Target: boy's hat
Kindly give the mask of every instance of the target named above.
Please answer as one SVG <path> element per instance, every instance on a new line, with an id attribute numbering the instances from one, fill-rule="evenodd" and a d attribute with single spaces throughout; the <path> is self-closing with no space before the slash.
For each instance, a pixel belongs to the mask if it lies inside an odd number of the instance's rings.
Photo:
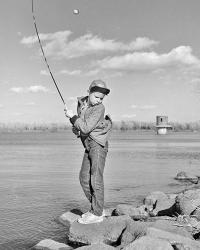
<path id="1" fill-rule="evenodd" d="M 96 80 L 92 81 L 92 82 L 89 87 L 89 91 L 90 93 L 97 92 L 104 93 L 102 94 L 108 95 L 110 93 L 110 89 L 107 88 L 106 83 L 101 80 Z"/>

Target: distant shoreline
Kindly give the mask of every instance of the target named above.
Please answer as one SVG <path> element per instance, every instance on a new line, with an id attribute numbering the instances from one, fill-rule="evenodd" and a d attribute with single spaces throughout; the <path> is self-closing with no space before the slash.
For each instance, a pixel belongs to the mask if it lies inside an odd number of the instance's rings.
<path id="1" fill-rule="evenodd" d="M 66 130 L 71 130 L 71 125 L 68 123 L 0 123 L 0 132 L 9 132 L 38 131 L 45 131 L 54 132 Z M 144 130 L 149 130 L 155 131 L 156 129 L 156 124 L 152 122 L 129 121 L 128 121 L 116 121 L 118 122 L 113 122 L 113 130 L 120 131 L 129 131 L 133 130 L 137 131 Z M 175 132 L 183 131 L 200 132 L 200 121 L 195 121 L 197 122 L 190 122 L 184 123 L 176 122 L 172 122 L 168 123 L 172 126 L 172 131 Z"/>

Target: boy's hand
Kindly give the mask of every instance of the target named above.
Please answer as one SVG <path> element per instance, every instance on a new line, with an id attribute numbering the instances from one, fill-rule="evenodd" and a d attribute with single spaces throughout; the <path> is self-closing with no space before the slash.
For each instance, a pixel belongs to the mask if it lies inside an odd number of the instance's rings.
<path id="1" fill-rule="evenodd" d="M 80 134 L 80 131 L 75 127 L 73 125 L 72 130 L 72 132 L 77 136 L 81 135 Z"/>
<path id="2" fill-rule="evenodd" d="M 72 110 L 68 110 L 66 106 L 65 107 L 64 109 L 65 115 L 67 118 L 72 118 L 74 115 Z"/>

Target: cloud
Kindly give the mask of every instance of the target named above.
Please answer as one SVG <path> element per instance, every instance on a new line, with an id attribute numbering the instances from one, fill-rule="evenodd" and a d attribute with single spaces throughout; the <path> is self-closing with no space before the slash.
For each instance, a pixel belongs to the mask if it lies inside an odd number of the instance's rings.
<path id="1" fill-rule="evenodd" d="M 23 93 L 24 92 L 24 88 L 20 87 L 13 87 L 10 89 L 12 92 L 19 93 Z"/>
<path id="2" fill-rule="evenodd" d="M 48 71 L 44 70 L 41 70 L 40 73 L 42 75 L 49 76 L 50 75 Z"/>
<path id="3" fill-rule="evenodd" d="M 80 70 L 71 70 L 73 71 L 66 70 L 63 70 L 59 71 L 59 74 L 65 74 L 73 76 L 78 75 L 79 75 L 83 72 Z"/>
<path id="4" fill-rule="evenodd" d="M 15 116 L 21 116 L 25 114 L 20 112 L 16 112 L 12 114 Z"/>
<path id="5" fill-rule="evenodd" d="M 41 42 L 43 40 L 43 48 L 47 56 L 51 56 L 60 58 L 60 59 L 64 58 L 66 59 L 73 58 L 100 53 L 105 52 L 133 51 L 152 48 L 151 47 L 160 43 L 151 39 L 146 37 L 139 37 L 133 40 L 128 43 L 117 41 L 113 39 L 104 39 L 96 35 L 89 33 L 69 41 L 69 37 L 71 36 L 72 32 L 67 30 L 65 31 L 59 31 L 59 32 L 43 34 L 43 33 L 39 34 Z M 27 37 L 22 37 L 21 43 L 25 45 L 30 47 L 34 45 L 38 41 L 37 36 L 31 36 Z"/>
<path id="6" fill-rule="evenodd" d="M 33 85 L 35 86 L 25 87 L 13 87 L 9 90 L 15 93 L 28 93 L 32 92 L 33 93 L 42 92 L 46 92 L 50 91 L 45 87 L 40 85 Z"/>
<path id="7" fill-rule="evenodd" d="M 131 108 L 135 109 L 136 108 L 139 106 L 135 105 L 131 105 Z"/>
<path id="8" fill-rule="evenodd" d="M 124 118 L 130 119 L 136 117 L 136 114 L 125 114 L 121 116 Z"/>
<path id="9" fill-rule="evenodd" d="M 154 105 L 139 105 L 141 106 L 137 105 L 131 105 L 131 108 L 141 110 L 145 110 L 154 109 L 158 106 Z"/>
<path id="10" fill-rule="evenodd" d="M 4 107 L 4 105 L 0 104 L 0 109 Z"/>
<path id="11" fill-rule="evenodd" d="M 37 104 L 34 102 L 30 102 L 25 104 L 28 106 L 35 106 Z"/>
<path id="12" fill-rule="evenodd" d="M 46 87 L 39 85 L 34 85 L 36 86 L 31 86 L 28 88 L 28 92 L 35 92 L 33 93 L 40 92 L 48 92 L 48 89 Z"/>
<path id="13" fill-rule="evenodd" d="M 46 45 L 47 48 L 52 49 L 55 47 L 60 46 L 62 47 L 64 45 L 68 38 L 72 33 L 73 32 L 66 30 L 68 31 L 60 31 L 53 33 L 49 33 L 43 34 L 45 33 L 40 33 L 39 36 L 41 41 L 45 41 L 47 42 Z M 38 39 L 37 35 L 32 36 L 24 37 L 21 40 L 21 44 L 28 45 L 26 46 L 31 46 L 35 44 L 36 43 L 38 43 Z"/>
<path id="14" fill-rule="evenodd" d="M 191 83 L 197 83 L 198 84 L 199 83 L 200 85 L 200 78 L 193 78 L 191 81 Z"/>
<path id="15" fill-rule="evenodd" d="M 154 70 L 158 68 L 172 67 L 189 66 L 199 66 L 200 64 L 200 60 L 192 54 L 192 50 L 191 47 L 187 46 L 181 46 L 171 50 L 169 53 L 159 54 L 155 52 L 139 52 L 129 53 L 125 55 L 120 56 L 108 57 L 101 60 L 97 61 L 96 66 L 97 66 L 103 69 L 109 69 L 129 71 L 144 70 Z"/>
<path id="16" fill-rule="evenodd" d="M 90 70 L 84 74 L 86 75 L 84 76 L 93 76 L 97 75 L 100 71 L 99 69 L 95 69 L 94 70 Z"/>
<path id="17" fill-rule="evenodd" d="M 68 100 L 71 101 L 77 101 L 77 97 L 69 97 Z"/>
<path id="18" fill-rule="evenodd" d="M 144 110 L 155 109 L 156 107 L 156 105 L 143 105 L 145 106 L 141 106 L 140 109 Z"/>

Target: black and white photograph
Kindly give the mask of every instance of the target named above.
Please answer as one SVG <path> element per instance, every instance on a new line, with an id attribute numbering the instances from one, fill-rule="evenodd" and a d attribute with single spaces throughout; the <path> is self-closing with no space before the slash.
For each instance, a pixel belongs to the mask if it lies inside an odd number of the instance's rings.
<path id="1" fill-rule="evenodd" d="M 0 159 L 0 250 L 135 250 L 200 250 L 200 27 L 200 0 L 195 0 L 8 0 L 0 2 Z"/>

